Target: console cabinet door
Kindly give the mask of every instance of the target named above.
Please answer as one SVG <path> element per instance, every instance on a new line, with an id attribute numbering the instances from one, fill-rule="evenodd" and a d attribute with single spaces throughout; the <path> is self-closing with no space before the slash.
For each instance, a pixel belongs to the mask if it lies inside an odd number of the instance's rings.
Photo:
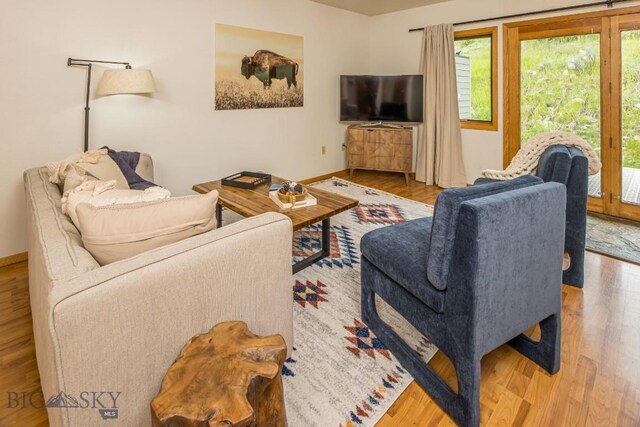
<path id="1" fill-rule="evenodd" d="M 405 172 L 411 171 L 412 167 L 412 154 L 413 149 L 412 144 L 406 144 L 402 143 L 395 146 L 395 154 L 393 158 L 392 169 Z"/>
<path id="2" fill-rule="evenodd" d="M 365 168 L 373 169 L 377 169 L 377 162 L 376 157 L 379 156 L 380 142 L 380 134 L 378 130 L 370 129 L 366 129 L 364 132 L 364 158 Z"/>
<path id="3" fill-rule="evenodd" d="M 393 169 L 405 172 L 412 170 L 412 161 L 413 147 L 412 134 L 411 130 L 404 130 L 397 132 L 396 139 L 394 142 L 394 156 Z"/>
<path id="4" fill-rule="evenodd" d="M 365 143 L 364 138 L 364 130 L 360 129 L 349 129 L 348 134 L 348 164 L 350 168 L 365 167 L 364 154 L 364 147 Z"/>

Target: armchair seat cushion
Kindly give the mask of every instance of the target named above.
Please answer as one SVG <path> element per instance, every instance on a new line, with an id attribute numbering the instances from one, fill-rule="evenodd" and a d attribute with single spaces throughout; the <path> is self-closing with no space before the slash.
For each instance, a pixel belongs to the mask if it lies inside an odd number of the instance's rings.
<path id="1" fill-rule="evenodd" d="M 429 253 L 430 239 L 433 217 L 426 217 L 391 226 L 378 229 L 365 234 L 361 241 L 361 251 L 363 256 L 391 279 L 401 286 L 437 313 L 443 313 L 445 291 L 438 291 L 427 279 L 427 257 Z"/>

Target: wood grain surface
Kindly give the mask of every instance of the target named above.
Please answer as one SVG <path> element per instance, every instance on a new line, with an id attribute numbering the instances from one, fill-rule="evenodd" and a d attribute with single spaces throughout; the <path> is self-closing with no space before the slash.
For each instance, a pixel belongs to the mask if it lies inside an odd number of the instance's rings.
<path id="1" fill-rule="evenodd" d="M 337 214 L 357 206 L 358 201 L 324 190 L 308 187 L 309 193 L 317 198 L 317 205 L 298 209 L 280 209 L 269 197 L 269 184 L 262 185 L 254 189 L 245 189 L 229 186 L 223 186 L 220 180 L 194 185 L 193 190 L 202 194 L 215 190 L 219 192 L 218 203 L 227 208 L 245 217 L 250 217 L 269 212 L 278 212 L 287 216 L 292 220 L 294 231 L 331 217 Z M 285 179 L 273 176 L 271 184 L 283 183 Z"/>
<path id="2" fill-rule="evenodd" d="M 239 427 L 259 426 L 270 427 L 286 427 L 286 416 L 281 371 L 286 355 L 286 344 L 280 335 L 261 337 L 250 332 L 244 322 L 222 322 L 215 326 L 207 333 L 191 338 L 165 376 L 159 393 L 151 402 L 153 426 L 160 427 L 198 426 Z"/>

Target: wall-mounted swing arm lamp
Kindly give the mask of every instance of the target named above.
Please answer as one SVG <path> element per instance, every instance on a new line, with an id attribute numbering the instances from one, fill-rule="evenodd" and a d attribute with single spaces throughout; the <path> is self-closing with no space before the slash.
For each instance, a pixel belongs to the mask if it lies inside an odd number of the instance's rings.
<path id="1" fill-rule="evenodd" d="M 155 82 L 152 74 L 150 70 L 140 69 L 132 69 L 130 62 L 120 62 L 96 60 L 91 60 L 68 58 L 67 66 L 81 66 L 87 68 L 87 76 L 86 95 L 84 121 L 84 151 L 87 151 L 89 146 L 89 120 L 90 106 L 89 108 L 92 68 L 93 63 L 105 64 L 124 65 L 125 69 L 111 69 L 104 72 L 97 89 L 97 95 L 136 94 L 143 94 L 156 92 Z"/>

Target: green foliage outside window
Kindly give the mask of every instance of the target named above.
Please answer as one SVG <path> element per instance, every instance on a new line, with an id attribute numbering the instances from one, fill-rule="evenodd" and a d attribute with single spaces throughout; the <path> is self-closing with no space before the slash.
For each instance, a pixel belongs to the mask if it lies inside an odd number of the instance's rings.
<path id="1" fill-rule="evenodd" d="M 600 37 L 596 34 L 521 41 L 521 129 L 523 142 L 540 133 L 551 131 L 566 131 L 582 137 L 600 154 L 601 125 L 600 106 Z"/>
<path id="2" fill-rule="evenodd" d="M 521 41 L 521 118 L 522 142 L 541 132 L 560 130 L 571 132 L 584 138 L 600 155 L 601 137 L 601 118 L 600 114 L 601 90 L 600 55 L 600 36 L 596 34 Z M 624 167 L 640 168 L 640 31 L 630 31 L 622 33 L 622 154 Z"/>
<path id="3" fill-rule="evenodd" d="M 470 95 L 471 105 L 471 119 L 481 121 L 492 121 L 492 107 L 491 96 L 492 92 L 491 81 L 491 37 L 476 38 L 455 41 L 455 50 L 457 55 L 468 57 L 470 61 L 471 71 L 471 91 Z"/>

